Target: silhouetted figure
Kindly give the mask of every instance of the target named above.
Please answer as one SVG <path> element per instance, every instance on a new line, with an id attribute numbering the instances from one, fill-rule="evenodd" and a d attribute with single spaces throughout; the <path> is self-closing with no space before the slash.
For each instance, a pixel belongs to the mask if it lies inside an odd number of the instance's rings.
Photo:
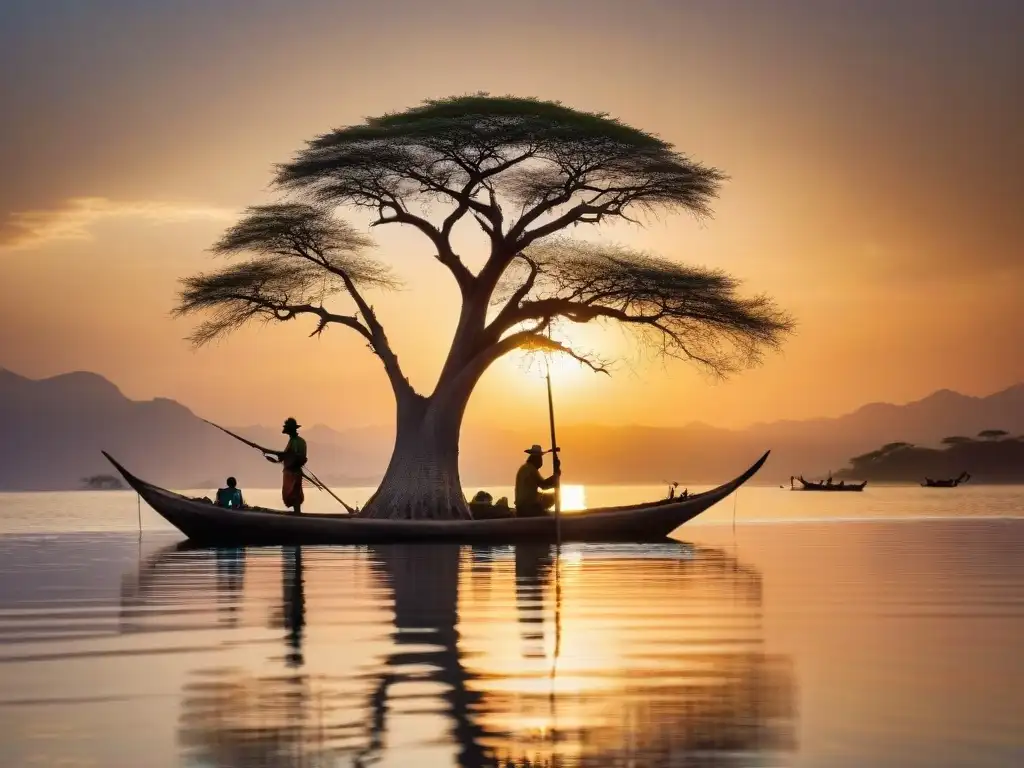
<path id="1" fill-rule="evenodd" d="M 540 469 L 543 465 L 543 456 L 545 452 L 540 445 L 535 444 L 525 451 L 529 456 L 517 472 L 515 486 L 515 502 L 516 515 L 520 517 L 545 516 L 554 505 L 556 498 L 555 494 L 542 492 L 556 487 L 561 474 L 560 463 L 556 455 L 554 462 L 554 474 L 546 479 L 541 476 Z"/>
<path id="2" fill-rule="evenodd" d="M 236 477 L 227 477 L 226 483 L 226 487 L 219 489 L 216 494 L 216 505 L 222 507 L 235 509 L 239 509 L 245 504 L 241 492 L 237 487 Z"/>
<path id="3" fill-rule="evenodd" d="M 677 491 L 679 483 L 678 481 L 668 482 L 669 489 L 667 497 L 668 501 L 674 500 L 678 496 L 679 499 L 686 499 L 688 496 L 688 489 L 685 489 L 677 494 Z"/>
<path id="4" fill-rule="evenodd" d="M 295 514 L 301 514 L 301 506 L 304 500 L 304 495 L 302 485 L 302 469 L 307 461 L 307 448 L 306 441 L 297 434 L 300 426 L 294 418 L 289 417 L 284 423 L 282 430 L 283 434 L 289 435 L 289 440 L 284 450 L 273 455 L 267 455 L 266 458 L 273 463 L 279 463 L 283 464 L 282 481 L 282 497 L 284 506 L 292 509 Z"/>
<path id="5" fill-rule="evenodd" d="M 521 638 L 524 647 L 523 654 L 524 658 L 541 658 L 545 657 L 544 636 L 544 619 L 545 589 L 550 579 L 553 563 L 551 548 L 548 544 L 516 544 L 515 549 L 515 587 L 517 612 Z"/>
<path id="6" fill-rule="evenodd" d="M 301 667 L 304 662 L 302 646 L 306 618 L 305 614 L 304 577 L 301 547 L 286 547 L 283 552 L 282 565 L 283 611 L 283 621 L 287 634 L 288 651 L 285 662 L 291 667 Z"/>
<path id="7" fill-rule="evenodd" d="M 238 605 L 241 600 L 244 583 L 245 563 L 246 554 L 244 548 L 217 548 L 215 552 L 217 571 L 217 580 L 216 589 L 218 608 L 218 613 L 223 613 L 226 618 L 226 623 L 231 626 L 237 626 L 239 620 Z"/>

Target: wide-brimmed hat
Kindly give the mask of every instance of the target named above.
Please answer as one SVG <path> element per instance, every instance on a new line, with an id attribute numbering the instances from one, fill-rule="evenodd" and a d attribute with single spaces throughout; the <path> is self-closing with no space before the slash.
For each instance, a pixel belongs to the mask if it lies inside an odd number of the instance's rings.
<path id="1" fill-rule="evenodd" d="M 535 455 L 542 455 L 547 452 L 538 444 L 533 444 L 530 448 L 523 451 L 528 454 Z"/>
<path id="2" fill-rule="evenodd" d="M 301 426 L 294 418 L 289 417 L 285 420 L 284 425 L 286 428 L 290 426 L 296 428 L 300 428 Z"/>

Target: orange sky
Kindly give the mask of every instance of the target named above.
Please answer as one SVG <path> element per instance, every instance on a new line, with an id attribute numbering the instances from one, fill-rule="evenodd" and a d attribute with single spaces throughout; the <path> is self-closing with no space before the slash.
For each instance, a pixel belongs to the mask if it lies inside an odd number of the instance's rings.
<path id="1" fill-rule="evenodd" d="M 313 341 L 300 323 L 251 329 L 196 353 L 183 341 L 192 323 L 169 318 L 179 277 L 215 265 L 204 251 L 243 206 L 266 201 L 271 169 L 315 134 L 426 99 L 481 90 L 561 100 L 573 107 L 603 111 L 665 137 L 686 153 L 729 174 L 712 220 L 701 225 L 682 215 L 610 230 L 604 236 L 675 258 L 727 268 L 755 291 L 770 291 L 801 325 L 781 355 L 725 384 L 712 384 L 683 365 L 641 364 L 610 379 L 566 370 L 555 384 L 560 418 L 568 422 L 680 424 L 698 419 L 726 426 L 844 412 L 872 400 L 905 401 L 944 387 L 981 395 L 1024 379 L 1021 203 L 1024 198 L 1024 72 L 1018 42 L 1024 35 L 1024 11 L 1015 2 L 848 3 L 481 2 L 272 2 L 143 4 L 124 0 L 46 4 L 15 0 L 0 7 L 0 95 L 5 114 L 0 134 L 0 365 L 33 377 L 86 368 L 107 376 L 132 397 L 170 396 L 223 423 L 277 422 L 285 413 L 339 427 L 392 422 L 391 395 L 378 362 L 355 335 L 339 327 Z M 373 298 L 414 385 L 430 390 L 454 323 L 457 289 L 413 233 L 372 231 L 408 286 L 404 292 Z M 546 417 L 542 382 L 506 360 L 487 374 L 470 406 L 470 422 L 500 424 Z M 624 348 L 623 336 L 578 331 L 585 345 Z"/>

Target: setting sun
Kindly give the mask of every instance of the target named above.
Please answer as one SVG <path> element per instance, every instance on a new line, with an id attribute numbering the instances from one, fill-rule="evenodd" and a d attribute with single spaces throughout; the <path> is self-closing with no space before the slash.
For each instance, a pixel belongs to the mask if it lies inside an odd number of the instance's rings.
<path id="1" fill-rule="evenodd" d="M 582 485 L 562 485 L 560 488 L 561 510 L 564 512 L 569 512 L 582 511 L 586 509 L 585 487 Z"/>
<path id="2" fill-rule="evenodd" d="M 518 350 L 509 354 L 508 359 L 508 366 L 517 372 L 524 373 L 531 378 L 543 380 L 550 369 L 553 386 L 563 385 L 577 386 L 595 375 L 595 372 L 582 363 L 563 353 L 548 354 L 529 350 Z"/>

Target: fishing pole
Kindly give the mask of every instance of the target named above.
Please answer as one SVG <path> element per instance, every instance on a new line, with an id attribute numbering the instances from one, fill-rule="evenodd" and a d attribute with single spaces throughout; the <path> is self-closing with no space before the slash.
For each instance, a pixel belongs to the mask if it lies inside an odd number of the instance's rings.
<path id="1" fill-rule="evenodd" d="M 559 547 L 561 542 L 560 533 L 560 515 L 561 511 L 560 488 L 561 483 L 559 449 L 557 445 L 552 391 L 550 365 L 549 358 L 545 355 L 546 382 L 549 413 L 549 420 L 551 449 L 556 479 L 555 486 L 556 541 Z M 551 340 L 550 325 L 547 330 L 549 341 Z"/>
<path id="2" fill-rule="evenodd" d="M 313 487 L 330 495 L 337 501 L 351 514 L 357 511 L 347 504 L 332 491 L 310 471 L 303 467 L 300 472 L 303 477 L 310 482 Z M 216 428 L 246 445 L 260 451 L 265 455 L 272 455 L 280 457 L 281 452 L 266 448 L 208 420 L 201 419 L 206 423 Z"/>

